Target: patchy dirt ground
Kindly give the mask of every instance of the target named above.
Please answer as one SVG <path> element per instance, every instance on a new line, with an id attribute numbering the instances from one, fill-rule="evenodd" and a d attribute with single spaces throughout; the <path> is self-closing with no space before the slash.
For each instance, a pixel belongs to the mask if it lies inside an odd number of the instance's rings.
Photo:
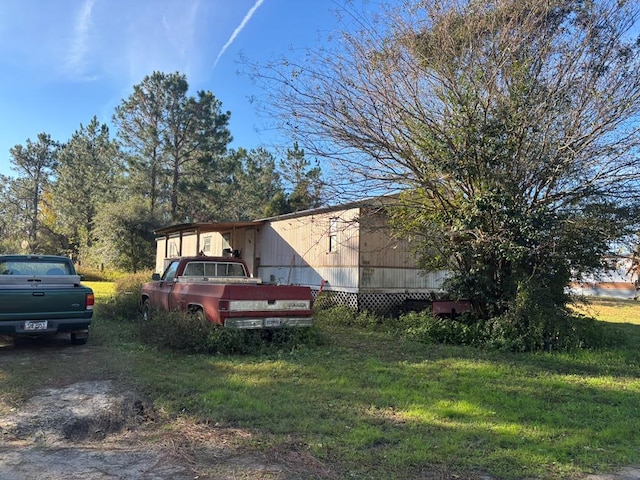
<path id="1" fill-rule="evenodd" d="M 202 479 L 239 480 L 243 479 L 262 480 L 327 479 L 339 478 L 295 445 L 272 453 L 268 459 L 240 445 L 252 435 L 247 431 L 194 423 L 184 419 L 169 420 L 160 418 L 149 400 L 123 386 L 117 378 L 89 379 L 61 385 L 59 379 L 51 378 L 50 385 L 43 385 L 34 396 L 11 408 L 0 409 L 0 480 L 103 480 L 110 479 L 171 480 Z M 51 362 L 69 361 L 70 368 L 83 368 L 83 362 L 93 362 L 96 346 L 72 347 L 62 340 L 27 342 L 14 346 L 11 340 L 0 339 L 0 387 L 2 383 L 2 366 L 10 362 L 14 366 L 39 364 L 44 367 Z M 85 369 L 96 371 L 95 365 L 87 365 Z"/>
<path id="2" fill-rule="evenodd" d="M 246 440 L 251 440 L 251 433 L 245 430 L 224 428 L 215 425 L 196 423 L 183 419 L 168 420 L 160 418 L 150 401 L 129 388 L 114 375 L 100 371 L 96 362 L 102 361 L 95 346 L 71 347 L 63 340 L 51 340 L 15 345 L 0 336 L 0 389 L 2 385 L 3 366 L 10 364 L 13 368 L 38 364 L 44 368 L 53 361 L 95 372 L 87 378 L 75 378 L 66 382 L 52 377 L 31 397 L 10 408 L 0 408 L 0 480 L 133 480 L 210 480 L 331 480 L 343 478 L 340 474 L 323 465 L 294 443 L 283 446 L 267 456 L 245 449 Z M 583 480 L 640 480 L 640 468 L 629 467 L 613 474 L 588 476 Z M 463 477 L 445 472 L 429 470 L 420 480 L 474 479 L 479 480 L 494 480 L 488 476 Z"/>

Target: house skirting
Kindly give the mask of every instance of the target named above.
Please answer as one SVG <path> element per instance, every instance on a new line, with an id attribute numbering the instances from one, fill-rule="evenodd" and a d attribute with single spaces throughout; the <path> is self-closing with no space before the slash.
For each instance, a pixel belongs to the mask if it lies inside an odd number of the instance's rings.
<path id="1" fill-rule="evenodd" d="M 345 306 L 353 309 L 359 312 L 369 312 L 382 315 L 396 315 L 411 308 L 412 305 L 416 305 L 428 302 L 437 298 L 438 294 L 437 290 L 429 291 L 397 293 L 385 292 L 358 292 L 360 293 L 337 291 L 322 291 L 312 288 L 312 292 L 317 303 L 321 301 L 323 306 Z"/>

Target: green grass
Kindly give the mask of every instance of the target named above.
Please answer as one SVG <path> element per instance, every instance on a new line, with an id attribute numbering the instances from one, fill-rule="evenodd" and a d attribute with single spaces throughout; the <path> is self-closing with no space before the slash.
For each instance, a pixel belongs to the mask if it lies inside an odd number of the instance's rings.
<path id="1" fill-rule="evenodd" d="M 97 302 L 105 301 L 110 298 L 114 295 L 114 282 L 84 281 L 82 283 L 93 290 Z"/>
<path id="2" fill-rule="evenodd" d="M 297 348 L 264 356 L 222 356 L 188 355 L 156 350 L 136 342 L 131 322 L 96 319 L 89 345 L 95 347 L 90 363 L 95 361 L 100 372 L 128 382 L 148 394 L 167 418 L 186 417 L 211 424 L 249 429 L 246 447 L 268 452 L 294 445 L 332 470 L 337 478 L 378 479 L 419 479 L 432 469 L 460 475 L 467 473 L 486 474 L 498 479 L 565 479 L 589 472 L 611 471 L 621 466 L 640 463 L 640 311 L 638 302 L 599 302 L 590 307 L 621 339 L 619 348 L 558 354 L 517 354 L 402 341 L 382 329 L 320 323 L 327 342 L 321 346 Z M 19 390 L 21 380 L 4 366 L 0 367 L 0 382 Z M 31 373 L 43 381 L 52 374 L 37 370 Z M 109 294 L 96 287 L 97 298 L 108 298 Z"/>
<path id="3" fill-rule="evenodd" d="M 279 358 L 173 358 L 171 372 L 162 367 L 163 362 L 154 362 L 144 368 L 145 376 L 161 406 L 169 412 L 185 412 L 208 421 L 255 430 L 270 438 L 270 447 L 293 436 L 320 460 L 339 467 L 343 474 L 362 478 L 413 478 L 426 466 L 445 465 L 453 471 L 483 471 L 500 478 L 560 478 L 576 473 L 640 462 L 637 446 L 640 436 L 638 397 L 640 390 L 638 357 L 631 366 L 613 352 L 583 352 L 571 355 L 505 355 L 460 348 L 399 344 L 391 339 L 349 330 L 332 331 L 333 345 Z M 350 342 L 359 337 L 362 341 L 356 350 Z"/>

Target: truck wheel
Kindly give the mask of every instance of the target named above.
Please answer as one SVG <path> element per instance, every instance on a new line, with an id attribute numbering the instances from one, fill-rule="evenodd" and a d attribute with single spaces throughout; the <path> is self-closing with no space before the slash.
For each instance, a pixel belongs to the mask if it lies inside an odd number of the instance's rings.
<path id="1" fill-rule="evenodd" d="M 88 337 L 88 333 L 71 333 L 71 341 L 72 345 L 83 345 L 87 343 Z"/>
<path id="2" fill-rule="evenodd" d="M 142 317 L 144 321 L 149 320 L 151 317 L 151 307 L 149 299 L 145 299 L 143 303 L 142 310 Z"/>
<path id="3" fill-rule="evenodd" d="M 191 314 L 194 320 L 195 320 L 200 323 L 205 323 L 206 321 L 206 317 L 203 311 L 203 310 L 198 308 L 192 311 Z"/>

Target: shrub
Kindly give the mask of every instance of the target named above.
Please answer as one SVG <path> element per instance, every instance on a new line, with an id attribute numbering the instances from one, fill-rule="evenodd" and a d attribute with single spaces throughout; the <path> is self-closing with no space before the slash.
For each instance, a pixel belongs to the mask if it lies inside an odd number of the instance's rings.
<path id="1" fill-rule="evenodd" d="M 323 305 L 314 304 L 314 318 L 316 322 L 322 325 L 349 326 L 354 326 L 364 328 L 373 328 L 381 326 L 388 323 L 389 318 L 366 311 L 359 312 L 354 308 L 343 305 L 334 305 L 325 302 Z"/>
<path id="2" fill-rule="evenodd" d="M 227 354 L 260 354 L 269 353 L 283 349 L 294 350 L 304 345 L 313 345 L 321 343 L 321 337 L 316 327 L 294 327 L 275 329 L 263 329 L 249 330 L 225 328 L 211 323 L 199 316 L 181 312 L 169 312 L 154 310 L 147 320 L 140 320 L 140 339 L 145 343 L 163 348 L 192 353 Z"/>
<path id="3" fill-rule="evenodd" d="M 133 320 L 141 317 L 140 305 L 141 293 L 141 285 L 151 279 L 151 272 L 144 272 L 142 273 L 130 274 L 115 281 L 115 292 L 113 298 L 100 306 L 100 313 L 110 318 L 125 320 Z"/>
<path id="4" fill-rule="evenodd" d="M 486 321 L 479 320 L 469 316 L 461 316 L 455 319 L 434 317 L 430 312 L 413 312 L 400 316 L 397 326 L 399 336 L 424 343 L 440 343 L 472 346 L 520 352 L 542 351 L 564 351 L 582 348 L 595 348 L 605 346 L 611 343 L 606 330 L 598 321 L 587 317 L 569 315 L 565 310 L 545 311 L 536 316 L 531 314 L 533 310 L 527 309 L 528 317 L 516 309 Z"/>
<path id="5" fill-rule="evenodd" d="M 486 332 L 489 339 L 488 345 L 492 347 L 514 351 L 564 351 L 582 348 L 591 348 L 603 346 L 606 342 L 606 333 L 604 328 L 594 319 L 572 315 L 564 305 L 565 298 L 554 299 L 551 295 L 544 296 L 544 289 L 524 283 L 519 289 L 516 298 L 505 313 L 489 320 L 486 325 Z"/>
<path id="6" fill-rule="evenodd" d="M 153 310 L 147 319 L 140 318 L 139 325 L 140 338 L 142 342 L 164 348 L 194 353 L 206 353 L 210 352 L 209 335 L 214 329 L 214 325 L 196 315 L 188 314 L 181 312 L 172 312 Z"/>
<path id="7" fill-rule="evenodd" d="M 318 304 L 317 301 L 314 305 L 314 318 L 317 323 L 329 325 L 352 325 L 356 317 L 357 313 L 355 309 L 347 306 L 340 305 Z"/>
<path id="8" fill-rule="evenodd" d="M 489 347 L 519 352 L 544 350 L 549 351 L 565 351 L 583 348 L 599 348 L 611 344 L 607 331 L 601 323 L 594 319 L 581 316 L 572 315 L 562 311 L 548 314 L 544 319 L 538 318 L 525 318 L 519 317 L 510 312 L 506 313 L 487 322 L 486 328 Z"/>
<path id="9" fill-rule="evenodd" d="M 441 343 L 463 345 L 474 345 L 478 346 L 484 344 L 485 340 L 485 334 L 483 330 L 482 324 L 474 321 L 469 317 L 461 316 L 456 319 L 442 318 L 434 315 L 429 311 L 423 311 L 419 312 L 410 312 L 400 316 L 397 326 L 401 337 L 424 343 Z"/>

